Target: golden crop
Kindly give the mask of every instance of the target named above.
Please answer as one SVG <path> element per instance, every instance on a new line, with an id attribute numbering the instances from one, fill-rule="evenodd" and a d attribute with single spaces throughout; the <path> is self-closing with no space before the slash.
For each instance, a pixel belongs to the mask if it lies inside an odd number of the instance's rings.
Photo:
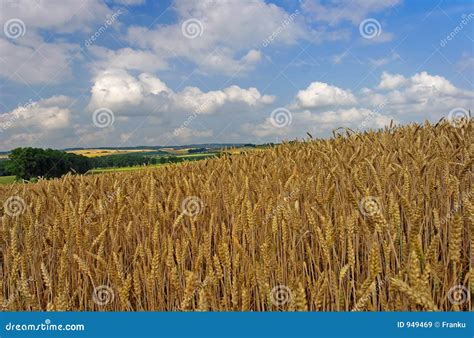
<path id="1" fill-rule="evenodd" d="M 447 123 L 415 125 L 357 134 L 337 135 L 333 139 L 291 142 L 263 151 L 130 172 L 67 177 L 31 184 L 0 186 L 1 217 L 0 238 L 1 279 L 0 300 L 4 310 L 221 310 L 240 311 L 309 310 L 313 311 L 470 310 L 473 271 L 470 267 L 471 247 L 474 243 L 473 176 L 473 126 L 472 122 L 457 129 Z"/>

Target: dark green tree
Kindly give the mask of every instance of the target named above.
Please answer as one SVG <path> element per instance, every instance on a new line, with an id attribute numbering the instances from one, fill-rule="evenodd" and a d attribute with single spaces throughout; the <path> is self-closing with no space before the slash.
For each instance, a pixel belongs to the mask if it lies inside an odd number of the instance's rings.
<path id="1" fill-rule="evenodd" d="M 19 178 L 29 180 L 33 178 L 40 177 L 48 178 L 59 177 L 69 172 L 79 173 L 81 174 L 87 172 L 92 166 L 92 162 L 86 157 L 80 155 L 72 154 L 57 150 L 26 147 L 27 148 L 17 148 L 11 151 L 9 155 L 9 160 L 5 166 L 7 171 Z"/>

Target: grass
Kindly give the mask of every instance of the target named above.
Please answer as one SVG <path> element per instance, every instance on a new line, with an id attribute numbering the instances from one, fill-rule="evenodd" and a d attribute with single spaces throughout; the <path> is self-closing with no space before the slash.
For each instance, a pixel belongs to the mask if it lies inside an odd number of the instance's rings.
<path id="1" fill-rule="evenodd" d="M 171 148 L 163 148 L 160 150 L 165 151 L 173 155 L 180 155 L 187 154 L 189 149 L 193 149 L 191 148 L 183 148 L 179 149 Z"/>
<path id="2" fill-rule="evenodd" d="M 16 179 L 15 180 L 15 176 L 0 176 L 0 185 L 5 184 L 9 184 L 14 183 Z"/>
<path id="3" fill-rule="evenodd" d="M 150 169 L 85 176 L 68 175 L 62 178 L 25 185 L 0 186 L 0 248 L 3 266 L 0 293 L 3 310 L 156 311 L 374 311 L 468 311 L 471 307 L 469 296 L 474 275 L 470 262 L 474 228 L 472 157 L 474 122 L 457 129 L 444 121 L 436 125 L 414 125 L 302 142 L 289 142 L 257 152 L 247 152 L 238 156 L 228 155 L 203 161 L 189 161 Z"/>
<path id="4" fill-rule="evenodd" d="M 190 158 L 201 157 L 203 158 L 216 156 L 219 153 L 213 152 L 211 153 L 196 153 L 188 154 L 176 155 L 176 157 L 181 158 Z"/>
<path id="5" fill-rule="evenodd" d="M 150 165 L 144 166 L 145 165 L 135 166 L 126 167 L 108 168 L 99 168 L 90 170 L 89 173 L 94 174 L 104 173 L 113 172 L 123 172 L 141 170 L 146 169 L 155 168 L 165 165 L 163 164 L 152 164 L 154 165 Z"/>
<path id="6" fill-rule="evenodd" d="M 99 168 L 88 171 L 93 174 L 112 172 L 123 172 L 140 170 L 160 167 L 169 163 L 160 163 L 158 164 L 149 165 L 145 166 L 143 165 L 126 167 L 108 168 Z M 204 159 L 216 156 L 218 153 L 198 153 L 194 154 L 190 154 L 178 155 L 176 157 L 192 161 Z M 182 161 L 177 163 L 183 163 Z"/>

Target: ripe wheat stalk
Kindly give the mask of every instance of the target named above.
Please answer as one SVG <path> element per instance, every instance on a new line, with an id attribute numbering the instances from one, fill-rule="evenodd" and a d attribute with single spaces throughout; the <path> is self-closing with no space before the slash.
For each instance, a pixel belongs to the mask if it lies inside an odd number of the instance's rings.
<path id="1" fill-rule="evenodd" d="M 451 292 L 454 286 L 472 292 L 471 248 L 474 244 L 473 175 L 473 125 L 472 121 L 460 129 L 445 123 L 406 126 L 356 134 L 338 135 L 331 139 L 284 143 L 266 150 L 140 171 L 89 176 L 67 176 L 34 184 L 0 186 L 0 202 L 16 195 L 24 201 L 21 213 L 12 216 L 5 202 L 0 210 L 0 300 L 3 310 L 66 310 L 253 311 L 298 310 L 323 311 L 470 310 L 471 301 Z M 275 286 L 285 286 L 287 297 L 276 302 L 272 294 Z M 100 287 L 109 294 L 97 294 Z"/>

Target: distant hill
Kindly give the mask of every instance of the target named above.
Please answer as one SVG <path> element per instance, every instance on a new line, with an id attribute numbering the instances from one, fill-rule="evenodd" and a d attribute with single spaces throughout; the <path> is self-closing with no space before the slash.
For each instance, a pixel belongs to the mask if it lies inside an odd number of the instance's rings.
<path id="1" fill-rule="evenodd" d="M 247 143 L 212 143 L 208 144 L 189 144 L 181 145 L 159 146 L 146 146 L 142 145 L 129 147 L 100 147 L 86 148 L 80 147 L 68 148 L 60 149 L 66 151 L 71 151 L 91 149 L 107 150 L 112 149 L 128 150 L 151 149 L 155 149 L 157 150 L 167 148 L 179 149 L 196 148 L 207 148 L 212 149 L 228 147 L 229 148 L 234 147 L 255 146 L 255 144 Z"/>
<path id="2" fill-rule="evenodd" d="M 116 151 L 121 150 L 125 151 L 138 150 L 145 150 L 149 151 L 167 149 L 171 149 L 180 150 L 184 149 L 205 148 L 209 150 L 228 148 L 255 147 L 255 144 L 247 143 L 210 143 L 206 144 L 188 144 L 184 145 L 164 146 L 145 146 L 143 145 L 127 147 L 95 147 L 89 148 L 79 147 L 75 147 L 59 149 L 58 150 L 69 152 L 84 151 L 92 149 L 95 150 L 111 150 Z M 0 151 L 0 158 L 7 157 L 10 151 Z"/>

